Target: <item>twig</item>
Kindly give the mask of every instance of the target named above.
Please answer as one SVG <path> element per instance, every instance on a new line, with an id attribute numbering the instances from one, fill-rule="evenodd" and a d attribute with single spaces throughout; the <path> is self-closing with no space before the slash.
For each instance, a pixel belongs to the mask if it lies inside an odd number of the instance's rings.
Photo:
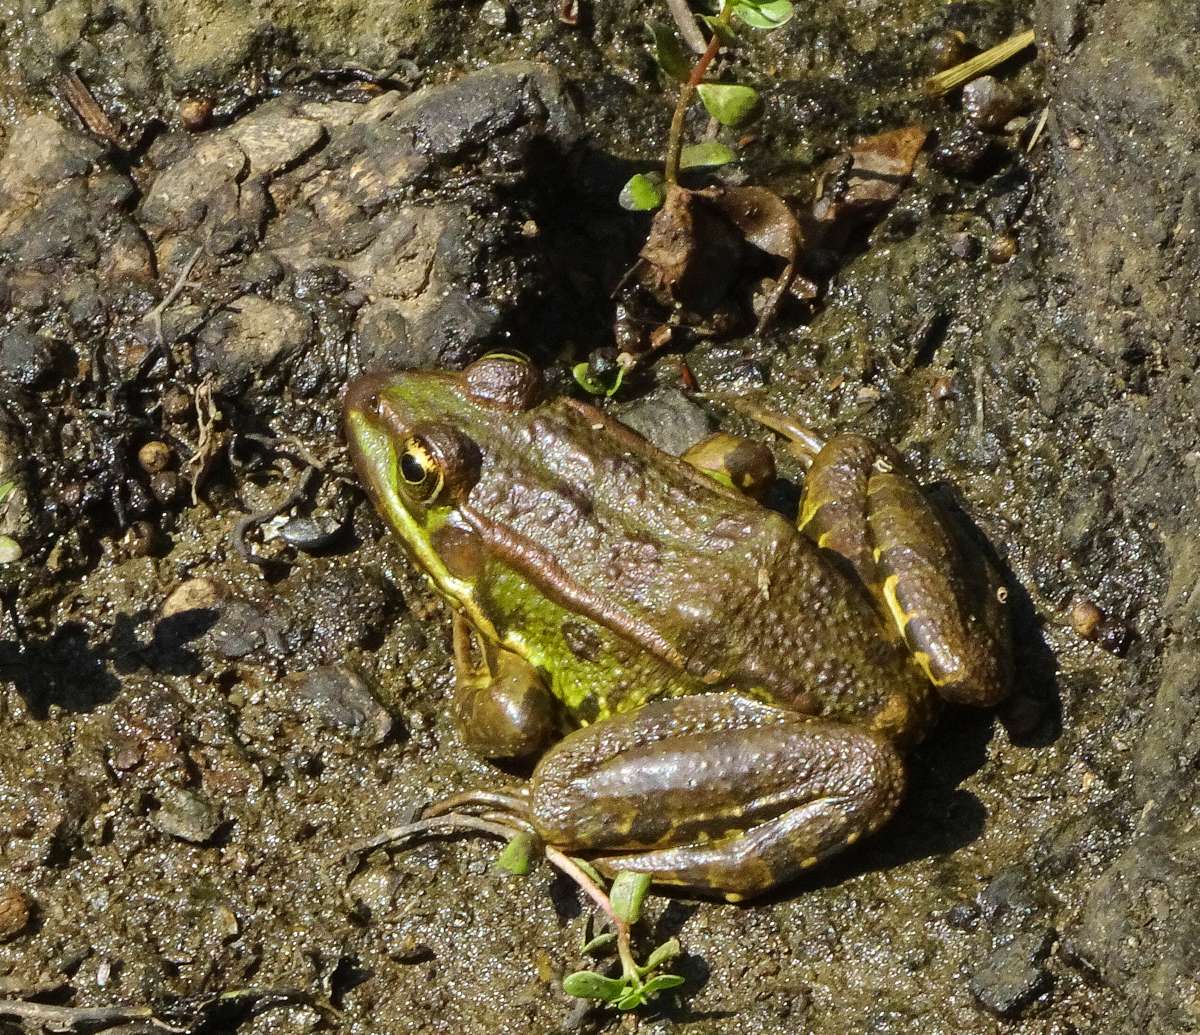
<path id="1" fill-rule="evenodd" d="M 36 1023 L 39 1028 L 57 1032 L 68 1032 L 88 1029 L 100 1030 L 131 1022 L 144 1021 L 165 1031 L 178 1033 L 187 1032 L 186 1028 L 172 1026 L 159 1019 L 152 1008 L 144 1006 L 114 1007 L 67 1007 L 16 1000 L 0 1000 L 0 1017 L 14 1017 L 22 1021 Z"/>
<path id="2" fill-rule="evenodd" d="M 120 132 L 94 98 L 90 90 L 73 70 L 61 75 L 58 80 L 58 86 L 66 102 L 75 112 L 88 130 L 112 146 L 123 150 Z"/>
<path id="3" fill-rule="evenodd" d="M 169 291 L 157 305 L 147 313 L 145 319 L 150 319 L 154 326 L 156 344 L 163 345 L 162 317 L 163 313 L 178 297 L 188 285 L 188 280 L 195 265 L 203 252 L 203 245 L 199 245 L 185 263 L 178 277 Z"/>
<path id="4" fill-rule="evenodd" d="M 691 50 L 698 55 L 704 53 L 707 46 L 702 34 L 697 26 L 695 18 L 686 0 L 666 0 L 667 7 L 684 41 Z"/>
<path id="5" fill-rule="evenodd" d="M 964 62 L 943 71 L 929 78 L 926 83 L 927 92 L 934 96 L 941 96 L 958 86 L 977 77 L 986 71 L 1002 63 L 1034 43 L 1036 33 L 1031 29 L 1015 35 Z"/>
<path id="6" fill-rule="evenodd" d="M 1043 109 L 1038 121 L 1026 147 L 1026 154 L 1031 153 L 1041 136 L 1046 126 L 1050 110 L 1050 106 L 1048 103 Z"/>

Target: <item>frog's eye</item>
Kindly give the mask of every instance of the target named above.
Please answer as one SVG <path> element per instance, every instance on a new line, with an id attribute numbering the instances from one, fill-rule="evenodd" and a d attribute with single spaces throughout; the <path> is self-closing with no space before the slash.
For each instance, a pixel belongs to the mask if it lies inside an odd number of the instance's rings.
<path id="1" fill-rule="evenodd" d="M 490 352 L 467 367 L 462 375 L 467 392 L 475 401 L 494 405 L 511 412 L 523 411 L 535 405 L 541 397 L 542 381 L 540 373 L 527 357 L 518 352 Z"/>
<path id="2" fill-rule="evenodd" d="M 415 428 L 405 440 L 398 459 L 398 467 L 403 490 L 409 498 L 424 505 L 462 500 L 478 479 L 481 462 L 479 450 L 474 442 L 455 428 L 448 425 L 429 425 Z"/>
<path id="3" fill-rule="evenodd" d="M 431 502 L 441 491 L 443 479 L 433 458 L 424 444 L 413 436 L 406 440 L 399 458 L 399 471 L 410 496 L 421 502 Z"/>

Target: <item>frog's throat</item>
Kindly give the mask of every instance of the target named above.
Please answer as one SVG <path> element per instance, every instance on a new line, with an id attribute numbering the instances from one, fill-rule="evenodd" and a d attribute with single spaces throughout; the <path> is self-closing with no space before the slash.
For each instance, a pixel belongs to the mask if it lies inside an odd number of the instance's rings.
<path id="1" fill-rule="evenodd" d="M 436 590 L 464 615 L 482 636 L 499 643 L 496 628 L 475 602 L 472 584 L 451 574 L 430 543 L 433 525 L 444 519 L 444 514 L 429 513 L 424 524 L 416 519 L 400 497 L 395 487 L 399 482 L 398 458 L 389 433 L 373 425 L 364 414 L 353 412 L 347 418 L 350 432 L 370 471 L 384 472 L 384 477 L 373 476 L 366 479 L 374 499 L 416 562 L 432 581 Z"/>
<path id="2" fill-rule="evenodd" d="M 561 606 L 586 617 L 639 645 L 643 649 L 675 668 L 689 673 L 707 683 L 717 683 L 723 678 L 721 673 L 710 669 L 699 660 L 687 658 L 652 626 L 615 603 L 612 599 L 601 596 L 571 577 L 551 553 L 531 540 L 490 519 L 465 502 L 459 506 L 458 512 L 498 559 L 523 574 L 548 598 Z"/>

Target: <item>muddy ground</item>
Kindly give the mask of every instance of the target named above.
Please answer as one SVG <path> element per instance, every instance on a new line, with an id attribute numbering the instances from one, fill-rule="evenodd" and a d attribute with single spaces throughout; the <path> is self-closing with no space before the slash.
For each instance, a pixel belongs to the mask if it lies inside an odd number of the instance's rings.
<path id="1" fill-rule="evenodd" d="M 742 907 L 654 897 L 642 944 L 679 937 L 683 994 L 639 1018 L 579 1009 L 559 988 L 563 973 L 581 966 L 581 904 L 545 867 L 518 879 L 493 868 L 494 844 L 440 841 L 347 867 L 339 848 L 446 792 L 498 779 L 460 745 L 449 718 L 448 620 L 354 488 L 339 437 L 336 397 L 349 376 L 369 366 L 459 364 L 495 345 L 526 348 L 568 389 L 568 366 L 614 341 L 612 291 L 638 250 L 648 220 L 614 204 L 621 183 L 661 154 L 671 103 L 646 54 L 641 22 L 667 14 L 654 3 L 582 4 L 579 25 L 561 23 L 557 0 L 455 4 L 353 0 L 328 4 L 42 2 L 0 4 L 0 485 L 0 530 L 21 553 L 0 570 L 0 999 L 64 1006 L 148 1005 L 194 1030 L 256 1032 L 896 1032 L 1184 1032 L 1200 1030 L 1200 837 L 1195 782 L 1200 755 L 1200 407 L 1199 10 L 1165 0 L 840 2 L 809 8 L 738 55 L 729 71 L 761 87 L 765 110 L 726 180 L 764 184 L 804 206 L 821 165 L 861 136 L 917 123 L 934 133 L 897 205 L 818 269 L 818 302 L 791 301 L 767 335 L 702 340 L 683 334 L 611 404 L 650 435 L 672 443 L 739 421 L 684 391 L 682 356 L 703 390 L 751 395 L 827 429 L 855 428 L 888 437 L 985 535 L 1010 572 L 1020 692 L 999 715 L 950 710 L 913 757 L 908 801 L 882 834 L 769 901 Z M 979 129 L 955 98 L 932 101 L 917 88 L 954 30 L 981 47 L 1031 24 L 1039 45 L 998 71 L 1014 96 L 1014 120 Z M 73 70 L 104 118 L 81 121 L 69 100 Z"/>

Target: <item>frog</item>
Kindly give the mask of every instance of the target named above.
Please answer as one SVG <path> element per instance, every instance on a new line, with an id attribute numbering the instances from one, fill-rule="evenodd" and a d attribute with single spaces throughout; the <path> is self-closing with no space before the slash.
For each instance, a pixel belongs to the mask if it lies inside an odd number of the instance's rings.
<path id="1" fill-rule="evenodd" d="M 823 437 L 800 423 L 760 409 L 750 415 L 776 433 L 806 468 L 795 519 L 761 501 L 774 470 L 770 448 L 754 439 L 720 433 L 678 457 L 665 452 L 587 400 L 549 393 L 539 368 L 517 352 L 485 355 L 461 369 L 362 374 L 344 393 L 347 446 L 367 495 L 451 613 L 455 684 L 451 708 L 461 740 L 485 758 L 530 761 L 531 775 L 509 787 L 465 790 L 426 814 L 474 808 L 611 877 L 623 871 L 646 875 L 653 883 L 740 902 L 776 889 L 885 826 L 904 797 L 907 754 L 933 727 L 944 702 L 990 708 L 1008 695 L 1013 677 L 1006 587 L 998 564 L 926 494 L 895 448 L 854 432 Z"/>

